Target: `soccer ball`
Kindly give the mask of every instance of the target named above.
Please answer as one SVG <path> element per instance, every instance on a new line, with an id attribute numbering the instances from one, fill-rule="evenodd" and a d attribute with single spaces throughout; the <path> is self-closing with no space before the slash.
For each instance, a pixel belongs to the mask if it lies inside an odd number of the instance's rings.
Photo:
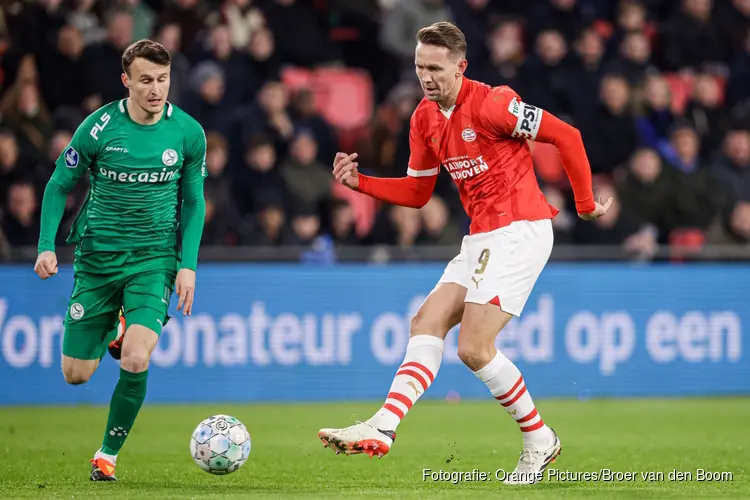
<path id="1" fill-rule="evenodd" d="M 246 427 L 236 418 L 226 415 L 219 414 L 210 417 L 202 421 L 194 430 L 190 442 L 190 453 L 196 464 L 203 470 L 212 474 L 221 475 L 232 473 L 239 469 L 248 459 L 251 448 L 251 437 Z"/>

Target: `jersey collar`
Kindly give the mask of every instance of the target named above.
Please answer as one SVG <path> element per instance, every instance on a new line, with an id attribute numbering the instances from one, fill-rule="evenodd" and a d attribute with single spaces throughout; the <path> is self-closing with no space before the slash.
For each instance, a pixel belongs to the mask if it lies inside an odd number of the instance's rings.
<path id="1" fill-rule="evenodd" d="M 118 105 L 119 109 L 122 114 L 126 113 L 126 107 L 125 109 L 127 98 L 123 98 L 125 99 L 121 99 Z M 173 107 L 169 101 L 166 101 L 166 117 L 169 118 L 171 117 L 173 111 Z"/>
<path id="2" fill-rule="evenodd" d="M 452 113 L 456 107 L 466 102 L 470 93 L 472 85 L 472 81 L 462 75 L 461 80 L 461 87 L 455 103 L 450 109 L 444 112 Z M 443 112 L 438 103 L 434 103 L 436 108 L 438 112 Z"/>
<path id="3" fill-rule="evenodd" d="M 461 87 L 456 101 L 456 105 L 460 105 L 466 102 L 472 86 L 470 80 L 463 75 L 461 78 Z"/>

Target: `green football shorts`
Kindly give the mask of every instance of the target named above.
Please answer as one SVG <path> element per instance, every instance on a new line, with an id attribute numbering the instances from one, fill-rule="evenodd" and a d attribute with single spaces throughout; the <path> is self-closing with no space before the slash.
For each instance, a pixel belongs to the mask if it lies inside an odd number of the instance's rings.
<path id="1" fill-rule="evenodd" d="M 74 285 L 66 313 L 62 350 L 64 355 L 78 359 L 100 359 L 107 345 L 115 337 L 120 308 L 124 313 L 126 325 L 141 325 L 159 334 L 169 318 L 167 313 L 179 264 L 179 255 L 176 249 L 158 249 L 121 252 L 88 252 L 76 251 L 74 262 Z"/>

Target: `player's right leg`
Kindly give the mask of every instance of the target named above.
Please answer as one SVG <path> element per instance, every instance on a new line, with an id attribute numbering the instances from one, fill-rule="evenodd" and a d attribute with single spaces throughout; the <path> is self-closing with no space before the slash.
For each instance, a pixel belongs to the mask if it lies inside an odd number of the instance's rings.
<path id="1" fill-rule="evenodd" d="M 463 280 L 465 276 L 466 263 L 463 252 L 450 263 L 438 284 L 428 296 L 412 320 L 410 327 L 410 338 L 403 361 L 397 370 L 383 405 L 369 420 L 344 428 L 325 428 L 320 430 L 318 435 L 322 442 L 338 453 L 352 454 L 365 453 L 371 457 L 375 455 L 382 456 L 388 453 L 396 436 L 396 429 L 403 418 L 434 381 L 442 361 L 444 340 L 448 332 L 459 323 L 463 313 L 466 290 Z"/>
<path id="2" fill-rule="evenodd" d="M 99 278 L 82 269 L 76 269 L 74 289 L 69 300 L 64 323 L 64 331 L 62 345 L 62 370 L 65 381 L 69 384 L 76 385 L 86 383 L 94 374 L 110 340 L 116 335 L 116 306 L 112 306 L 112 296 L 117 294 L 116 285 L 110 280 Z"/>
<path id="3" fill-rule="evenodd" d="M 62 345 L 63 357 L 63 373 L 67 382 L 73 384 L 79 384 L 85 382 L 91 377 L 98 366 L 101 359 L 106 353 L 109 342 L 114 339 L 119 324 L 118 313 L 123 300 L 120 273 L 122 267 L 111 253 L 103 254 L 94 252 L 86 253 L 77 252 L 74 264 L 75 281 L 64 322 L 65 326 Z M 95 457 L 91 462 L 90 480 L 95 481 L 116 481 L 113 463 L 104 457 Z"/>

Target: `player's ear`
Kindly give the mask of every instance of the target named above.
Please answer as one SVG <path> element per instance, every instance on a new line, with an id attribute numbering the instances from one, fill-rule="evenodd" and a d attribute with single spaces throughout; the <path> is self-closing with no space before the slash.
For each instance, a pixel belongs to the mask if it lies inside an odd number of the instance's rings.
<path id="1" fill-rule="evenodd" d="M 468 65 L 468 61 L 464 58 L 461 58 L 463 59 L 459 62 L 458 69 L 459 70 L 456 76 L 460 76 L 464 74 L 466 70 Z"/>
<path id="2" fill-rule="evenodd" d="M 129 80 L 127 74 L 123 72 L 121 75 L 121 80 L 124 86 L 129 89 Z"/>

